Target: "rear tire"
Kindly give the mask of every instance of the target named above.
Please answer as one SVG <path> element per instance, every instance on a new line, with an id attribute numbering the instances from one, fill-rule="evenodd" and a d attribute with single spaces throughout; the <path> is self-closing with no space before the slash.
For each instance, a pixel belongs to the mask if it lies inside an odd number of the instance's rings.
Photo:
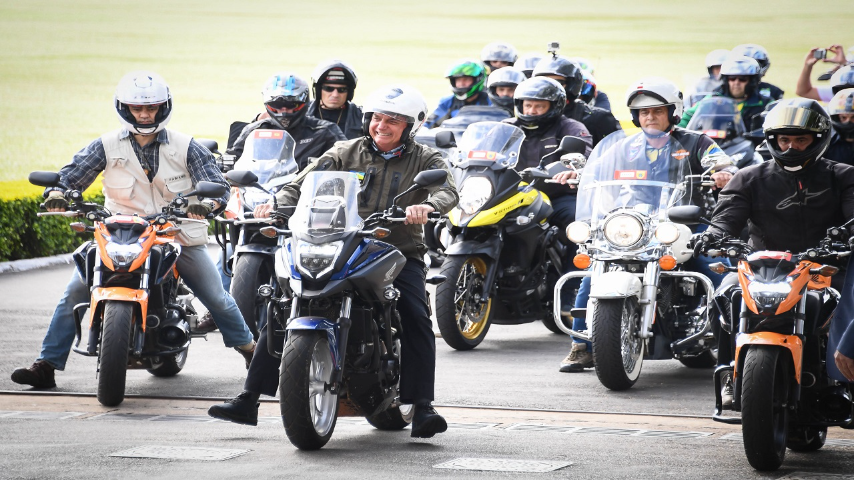
<path id="1" fill-rule="evenodd" d="M 787 447 L 792 450 L 798 452 L 811 452 L 819 450 L 825 445 L 827 433 L 827 426 L 822 427 L 807 427 L 799 428 L 789 433 L 789 437 L 787 441 Z"/>
<path id="2" fill-rule="evenodd" d="M 268 255 L 249 253 L 244 253 L 237 257 L 234 267 L 231 288 L 231 293 L 240 311 L 247 326 L 253 334 L 254 340 L 259 338 L 259 328 L 266 313 L 266 305 L 264 300 L 258 293 L 259 286 L 270 283 L 273 273 L 273 265 Z"/>
<path id="3" fill-rule="evenodd" d="M 778 469 L 784 461 L 786 451 L 788 431 L 788 411 L 789 381 L 787 365 L 780 348 L 759 345 L 750 347 L 745 357 L 742 385 L 742 426 L 745 452 L 750 465 L 761 471 L 770 471 Z"/>
<path id="4" fill-rule="evenodd" d="M 293 445 L 302 450 L 316 450 L 321 448 L 330 440 L 337 420 L 338 402 L 338 395 L 330 393 L 328 389 L 331 381 L 335 366 L 330 352 L 329 343 L 325 332 L 290 330 L 283 352 L 280 379 L 280 408 L 286 434 Z"/>
<path id="5" fill-rule="evenodd" d="M 412 422 L 412 418 L 414 414 L 414 405 L 399 405 L 390 408 L 382 412 L 366 418 L 369 423 L 377 429 L 386 431 L 401 430 L 408 426 Z"/>
<path id="6" fill-rule="evenodd" d="M 710 349 L 702 352 L 702 353 L 694 357 L 688 357 L 680 358 L 679 361 L 685 366 L 689 368 L 702 369 L 714 368 L 717 364 L 717 352 Z"/>
<path id="7" fill-rule="evenodd" d="M 490 318 L 492 298 L 481 304 L 481 294 L 487 271 L 487 264 L 481 257 L 448 256 L 445 260 L 440 273 L 449 279 L 437 286 L 436 294 L 436 315 L 438 326 L 446 343 L 453 348 L 459 350 L 471 350 L 483 341 L 491 324 Z"/>
<path id="8" fill-rule="evenodd" d="M 171 377 L 177 375 L 183 368 L 186 362 L 188 352 L 188 348 L 176 354 L 154 357 L 150 360 L 151 368 L 146 369 L 148 372 L 157 377 Z"/>
<path id="9" fill-rule="evenodd" d="M 594 310 L 592 344 L 595 369 L 600 382 L 606 387 L 612 390 L 625 390 L 632 387 L 639 377 L 642 368 L 645 342 L 639 335 L 640 321 L 640 310 L 636 297 L 632 297 L 625 299 L 600 299 Z"/>
<path id="10" fill-rule="evenodd" d="M 100 347 L 97 397 L 99 402 L 105 406 L 117 406 L 124 400 L 129 350 L 133 318 L 133 305 L 127 302 L 107 301 L 103 313 L 101 343 Z"/>

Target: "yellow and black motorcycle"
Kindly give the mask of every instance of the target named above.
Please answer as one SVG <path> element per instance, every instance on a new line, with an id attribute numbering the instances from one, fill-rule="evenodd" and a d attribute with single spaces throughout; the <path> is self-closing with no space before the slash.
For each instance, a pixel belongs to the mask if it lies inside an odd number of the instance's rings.
<path id="1" fill-rule="evenodd" d="M 514 169 L 524 137 L 523 130 L 509 124 L 496 122 L 479 122 L 468 126 L 450 159 L 461 201 L 448 215 L 447 226 L 451 238 L 441 270 L 447 281 L 438 285 L 436 293 L 436 315 L 439 328 L 446 343 L 457 350 L 471 350 L 481 343 L 492 324 L 522 324 L 540 320 L 553 332 L 562 334 L 553 315 L 553 286 L 562 273 L 568 247 L 559 237 L 558 227 L 550 225 L 546 219 L 553 212 L 549 197 L 537 188 L 558 172 L 569 168 L 560 161 L 541 167 L 549 157 L 583 150 L 583 141 L 572 137 L 565 137 L 556 151 L 543 158 L 538 167 L 518 172 Z"/>

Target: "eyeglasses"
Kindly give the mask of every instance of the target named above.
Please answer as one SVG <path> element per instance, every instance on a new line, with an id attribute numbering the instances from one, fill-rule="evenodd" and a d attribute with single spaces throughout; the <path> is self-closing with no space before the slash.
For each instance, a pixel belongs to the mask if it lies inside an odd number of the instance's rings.
<path id="1" fill-rule="evenodd" d="M 746 83 L 750 81 L 749 77 L 743 76 L 730 76 L 726 78 L 729 80 L 727 81 L 737 81 L 742 83 Z"/>
<path id="2" fill-rule="evenodd" d="M 324 92 L 330 93 L 334 91 L 336 91 L 341 94 L 349 92 L 348 91 L 348 87 L 336 87 L 325 85 L 321 87 Z"/>

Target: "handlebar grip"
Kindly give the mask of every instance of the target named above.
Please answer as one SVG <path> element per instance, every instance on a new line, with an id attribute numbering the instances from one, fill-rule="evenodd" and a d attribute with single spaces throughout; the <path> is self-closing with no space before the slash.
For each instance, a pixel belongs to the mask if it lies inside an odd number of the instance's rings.
<path id="1" fill-rule="evenodd" d="M 443 214 L 440 212 L 432 212 L 428 214 L 428 219 L 431 220 L 437 220 L 443 218 Z"/>

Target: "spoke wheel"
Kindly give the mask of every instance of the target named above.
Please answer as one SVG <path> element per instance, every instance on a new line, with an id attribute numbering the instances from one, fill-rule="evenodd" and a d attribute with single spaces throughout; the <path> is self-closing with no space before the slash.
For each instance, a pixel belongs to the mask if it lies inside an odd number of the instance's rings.
<path id="1" fill-rule="evenodd" d="M 592 344 L 595 369 L 600 382 L 606 387 L 612 390 L 624 390 L 633 386 L 639 377 L 642 367 L 644 351 L 644 341 L 639 335 L 641 309 L 633 296 L 627 299 L 600 299 L 594 310 Z"/>
<path id="2" fill-rule="evenodd" d="M 439 285 L 436 292 L 437 322 L 443 338 L 448 345 L 457 350 L 471 350 L 482 342 L 490 326 L 491 298 L 484 303 L 481 296 L 487 270 L 486 262 L 479 257 L 448 256 L 444 262 L 441 272 L 448 280 Z"/>

